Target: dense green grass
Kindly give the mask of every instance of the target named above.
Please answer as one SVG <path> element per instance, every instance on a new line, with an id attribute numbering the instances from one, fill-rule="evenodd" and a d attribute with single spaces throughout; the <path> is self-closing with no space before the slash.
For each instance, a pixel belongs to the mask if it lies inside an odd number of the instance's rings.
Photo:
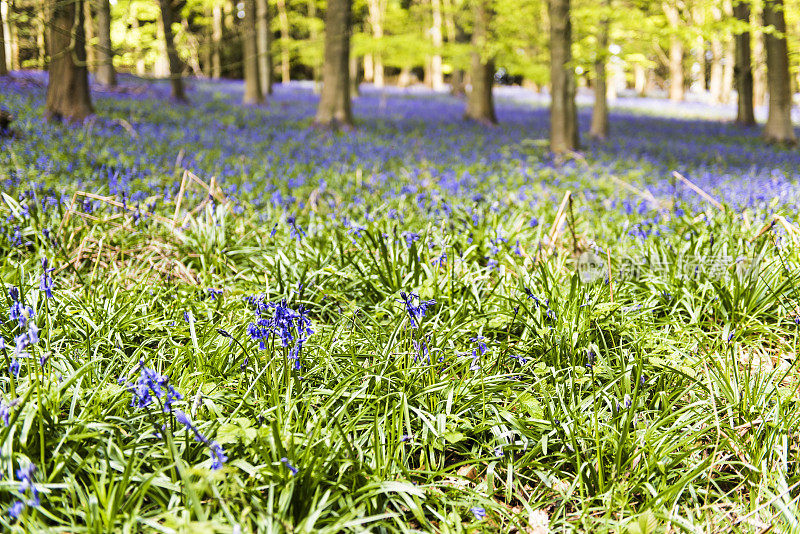
<path id="1" fill-rule="evenodd" d="M 550 243 L 551 228 L 566 188 L 545 176 L 527 191 L 545 201 L 534 204 L 513 195 L 451 203 L 445 217 L 420 207 L 412 194 L 387 197 L 360 172 L 326 172 L 327 189 L 310 187 L 293 211 L 267 204 L 213 202 L 186 216 L 204 196 L 184 195 L 178 228 L 171 225 L 176 195 L 156 208 L 163 220 L 95 201 L 91 218 L 65 212 L 71 204 L 40 210 L 42 188 L 24 202 L 4 194 L 0 212 L 22 231 L 23 246 L 3 245 L 0 278 L 35 310 L 41 340 L 30 347 L 17 377 L 4 370 L 0 383 L 10 419 L 2 431 L 0 499 L 5 510 L 20 497 L 17 469 L 32 461 L 41 505 L 27 507 L 16 522 L 5 512 L 0 522 L 8 531 L 311 532 L 370 531 L 513 532 L 581 531 L 598 532 L 758 532 L 770 525 L 782 533 L 799 529 L 797 322 L 800 276 L 795 238 L 780 223 L 758 235 L 773 215 L 767 209 L 674 211 L 667 197 L 664 210 L 634 216 L 608 207 L 607 198 L 624 196 L 611 181 L 556 165 L 549 171 L 574 185 L 573 206 Z M 288 348 L 273 337 L 261 351 L 246 327 L 257 318 L 244 297 L 258 294 L 308 311 L 313 331 L 300 351 L 301 370 L 293 371 Z M 162 400 L 137 408 L 126 384 L 139 374 L 140 361 L 166 376 L 184 398 L 164 413 Z M 176 409 L 188 413 L 201 432 L 224 447 L 228 461 L 215 471 L 207 447 L 175 420 Z M 579 253 L 592 250 L 605 262 L 599 279 L 583 282 L 575 269 Z M 403 307 L 401 290 L 437 301 L 416 324 Z M 9 364 L 20 327 L 4 313 L 0 327 Z M 53 299 L 40 290 L 43 256 L 56 267 Z M 632 222 L 662 225 L 660 236 L 629 237 Z M 635 277 L 620 277 L 628 259 L 647 263 Z M 159 183 L 173 187 L 183 174 L 165 169 Z M 0 301 L 12 305 L 7 289 Z"/>

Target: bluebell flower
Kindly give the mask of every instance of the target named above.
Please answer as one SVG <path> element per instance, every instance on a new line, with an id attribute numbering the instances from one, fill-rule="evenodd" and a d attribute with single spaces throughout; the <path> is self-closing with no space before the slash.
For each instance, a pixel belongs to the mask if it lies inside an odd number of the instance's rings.
<path id="1" fill-rule="evenodd" d="M 486 516 L 486 512 L 484 508 L 480 507 L 473 507 L 469 509 L 477 520 L 481 520 Z"/>
<path id="2" fill-rule="evenodd" d="M 51 268 L 48 268 L 48 262 L 47 258 L 42 258 L 42 265 L 43 271 L 42 275 L 40 279 L 40 290 L 44 292 L 47 298 L 53 298 L 52 290 L 54 283 L 52 278 L 49 274 L 55 269 Z"/>
<path id="3" fill-rule="evenodd" d="M 145 366 L 143 359 L 140 362 L 140 374 L 137 380 L 132 384 L 128 384 L 128 389 L 134 395 L 130 406 L 135 406 L 141 408 L 146 407 L 153 403 L 156 398 L 163 399 L 163 408 L 164 412 L 169 412 L 173 402 L 183 399 L 181 394 L 170 385 L 168 377 L 160 375 L 155 371 Z"/>
<path id="4" fill-rule="evenodd" d="M 399 296 L 403 299 L 399 301 L 404 303 L 406 311 L 411 321 L 413 328 L 418 328 L 420 324 L 420 319 L 424 317 L 428 308 L 435 305 L 436 301 L 432 299 L 428 300 L 421 300 L 420 296 L 414 293 L 406 293 L 401 291 Z M 416 300 L 418 304 L 413 303 Z"/>
<path id="5" fill-rule="evenodd" d="M 25 509 L 25 504 L 21 501 L 17 499 L 10 507 L 8 512 L 12 522 L 16 520 L 21 516 Z"/>
<path id="6" fill-rule="evenodd" d="M 271 336 L 276 335 L 280 338 L 282 346 L 290 349 L 288 358 L 294 362 L 294 370 L 301 369 L 300 356 L 303 345 L 313 332 L 310 319 L 303 305 L 296 310 L 289 307 L 285 299 L 278 303 L 265 301 L 264 295 L 253 295 L 245 299 L 254 309 L 257 317 L 257 321 L 249 323 L 247 328 L 248 334 L 254 341 L 259 341 L 259 348 L 264 351 Z"/>
<path id="7" fill-rule="evenodd" d="M 281 460 L 291 472 L 293 476 L 297 474 L 299 470 L 291 464 L 287 457 L 282 457 Z"/>

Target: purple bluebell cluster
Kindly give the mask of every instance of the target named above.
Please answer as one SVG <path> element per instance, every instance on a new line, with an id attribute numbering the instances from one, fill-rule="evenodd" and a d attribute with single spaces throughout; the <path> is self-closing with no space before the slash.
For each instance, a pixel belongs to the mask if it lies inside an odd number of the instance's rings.
<path id="1" fill-rule="evenodd" d="M 8 315 L 10 321 L 16 322 L 15 329 L 18 333 L 14 334 L 14 345 L 13 358 L 9 369 L 15 376 L 19 374 L 20 364 L 20 359 L 28 356 L 26 350 L 32 345 L 39 343 L 39 329 L 34 320 L 35 312 L 31 306 L 25 304 L 17 287 L 11 287 L 9 291 L 9 295 L 11 302 Z M 5 341 L 0 337 L 0 342 L 5 348 Z"/>
<path id="2" fill-rule="evenodd" d="M 428 308 L 433 306 L 437 303 L 434 299 L 422 300 L 418 294 L 411 292 L 407 293 L 402 291 L 400 293 L 401 298 L 400 302 L 404 304 L 405 310 L 410 320 L 413 328 L 419 328 L 421 319 L 426 315 Z"/>
<path id="3" fill-rule="evenodd" d="M 248 324 L 247 331 L 252 340 L 259 342 L 259 349 L 265 350 L 270 339 L 274 336 L 280 337 L 282 347 L 289 349 L 288 357 L 293 363 L 294 370 L 299 370 L 301 366 L 300 359 L 303 345 L 313 332 L 307 310 L 302 305 L 296 310 L 289 307 L 285 299 L 278 302 L 268 302 L 263 294 L 246 297 L 246 301 L 253 309 L 257 320 Z"/>
<path id="4" fill-rule="evenodd" d="M 204 434 L 203 435 L 192 421 L 188 414 L 180 410 L 175 410 L 174 415 L 177 421 L 193 434 L 195 441 L 205 444 L 208 448 L 211 455 L 212 461 L 211 469 L 217 470 L 222 468 L 228 458 L 225 453 L 221 445 L 216 441 L 209 440 Z"/>
<path id="5" fill-rule="evenodd" d="M 135 382 L 126 384 L 128 390 L 132 393 L 133 397 L 131 401 L 131 405 L 139 408 L 144 408 L 152 404 L 158 400 L 165 414 L 170 411 L 174 402 L 184 398 L 169 382 L 169 378 L 158 373 L 154 370 L 146 366 L 142 359 L 139 363 L 139 376 Z M 120 383 L 125 383 L 123 379 L 120 379 Z"/>
<path id="6" fill-rule="evenodd" d="M 9 509 L 9 516 L 13 521 L 17 520 L 28 507 L 34 508 L 40 506 L 40 499 L 38 490 L 35 485 L 33 478 L 36 468 L 33 463 L 28 463 L 19 467 L 16 474 L 19 481 L 18 492 L 22 497 L 14 501 Z"/>

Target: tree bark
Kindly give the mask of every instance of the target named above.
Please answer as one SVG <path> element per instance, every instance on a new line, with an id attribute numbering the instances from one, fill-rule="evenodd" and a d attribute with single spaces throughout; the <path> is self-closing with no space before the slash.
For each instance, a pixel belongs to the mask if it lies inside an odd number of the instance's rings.
<path id="1" fill-rule="evenodd" d="M 5 6 L 0 6 L 0 76 L 8 76 L 8 69 L 7 65 L 6 58 L 5 20 L 3 16 L 3 7 Z"/>
<path id="2" fill-rule="evenodd" d="M 8 46 L 9 57 L 8 61 L 10 62 L 11 70 L 17 71 L 20 70 L 19 49 L 19 35 L 16 22 L 12 18 L 12 13 L 13 5 L 11 0 L 7 0 L 5 4 L 7 8 L 8 26 L 8 32 L 9 48 Z"/>
<path id="3" fill-rule="evenodd" d="M 173 99 L 180 101 L 186 101 L 182 77 L 182 63 L 179 57 L 174 43 L 174 39 L 172 27 L 173 17 L 172 0 L 159 0 L 161 11 L 162 28 L 168 61 L 171 86 L 171 95 Z"/>
<path id="4" fill-rule="evenodd" d="M 783 0 L 765 0 L 763 16 L 764 25 L 772 27 L 774 31 L 765 35 L 765 44 L 767 59 L 767 71 L 769 98 L 768 118 L 763 133 L 765 139 L 771 142 L 795 143 L 796 139 L 791 119 L 792 95 L 790 84 L 788 52 Z"/>
<path id="5" fill-rule="evenodd" d="M 383 26 L 383 20 L 386 7 L 385 1 L 381 0 L 369 0 L 368 4 L 369 14 L 369 22 L 372 29 L 373 37 L 379 48 L 384 35 Z M 384 73 L 383 57 L 380 50 L 376 50 L 372 55 L 372 80 L 375 87 L 379 88 L 383 88 L 385 84 Z"/>
<path id="6" fill-rule="evenodd" d="M 87 59 L 87 67 L 90 73 L 94 73 L 97 65 L 96 49 L 97 43 L 94 28 L 94 17 L 91 0 L 83 2 L 85 26 L 85 36 Z M 44 69 L 45 51 L 44 24 L 41 24 L 41 28 L 37 33 L 37 43 L 39 51 L 39 68 Z"/>
<path id="7" fill-rule="evenodd" d="M 754 113 L 754 92 L 753 75 L 751 65 L 751 48 L 750 31 L 741 32 L 735 35 L 735 60 L 734 75 L 737 94 L 737 114 L 736 123 L 745 126 L 751 126 L 756 124 Z M 735 4 L 733 8 L 735 17 L 738 21 L 748 24 L 750 23 L 750 8 L 748 3 L 741 1 Z"/>
<path id="8" fill-rule="evenodd" d="M 635 91 L 638 96 L 644 96 L 646 91 L 647 81 L 647 73 L 645 67 L 640 64 L 636 63 L 633 67 L 634 71 L 634 87 Z"/>
<path id="9" fill-rule="evenodd" d="M 349 54 L 349 75 L 350 97 L 351 99 L 359 96 L 360 92 L 359 85 L 360 87 L 359 72 L 359 61 L 357 56 L 351 53 Z"/>
<path id="10" fill-rule="evenodd" d="M 221 51 L 223 36 L 223 13 L 222 6 L 217 4 L 212 7 L 212 46 L 211 69 L 211 77 L 218 80 L 221 76 Z"/>
<path id="11" fill-rule="evenodd" d="M 709 83 L 709 92 L 714 103 L 722 103 L 724 77 L 723 59 L 724 49 L 720 34 L 716 32 L 710 41 L 712 57 L 711 61 Z M 715 6 L 712 9 L 713 20 L 717 23 L 722 20 L 722 13 L 719 8 Z"/>
<path id="12" fill-rule="evenodd" d="M 441 0 L 430 0 L 432 8 L 432 29 L 431 27 L 432 42 L 434 49 L 434 55 L 431 56 L 430 67 L 430 80 L 431 88 L 436 91 L 440 91 L 444 89 L 443 63 L 441 52 L 443 44 L 443 34 L 442 29 L 443 25 L 441 5 Z"/>
<path id="13" fill-rule="evenodd" d="M 290 29 L 288 15 L 285 0 L 277 0 L 278 15 L 281 38 L 281 71 L 282 83 L 289 83 L 291 79 L 290 66 Z"/>
<path id="14" fill-rule="evenodd" d="M 348 127 L 352 126 L 352 119 L 349 78 L 350 34 L 351 0 L 329 0 L 325 16 L 325 46 L 323 72 L 323 85 L 319 104 L 315 118 L 315 125 L 325 128 Z"/>
<path id="15" fill-rule="evenodd" d="M 491 8 L 486 0 L 474 0 L 474 27 L 472 37 L 472 49 L 470 76 L 471 80 L 471 90 L 468 96 L 465 117 L 471 120 L 492 125 L 497 123 L 493 99 L 494 58 L 487 56 L 487 46 L 489 39 L 489 27 L 492 15 Z"/>
<path id="16" fill-rule="evenodd" d="M 51 0 L 50 7 L 49 34 L 50 53 L 49 76 L 46 99 L 46 117 L 51 120 L 82 121 L 93 112 L 89 89 L 84 30 L 84 12 L 81 0 L 66 2 L 59 0 Z"/>
<path id="17" fill-rule="evenodd" d="M 256 20 L 256 4 L 255 0 L 245 0 L 244 5 L 245 16 L 244 19 L 244 31 L 242 37 L 244 79 L 245 87 L 243 99 L 243 104 L 260 104 L 264 102 L 263 94 L 261 90 L 259 72 Z"/>
<path id="18" fill-rule="evenodd" d="M 273 75 L 273 70 L 271 50 L 271 46 L 272 36 L 270 28 L 269 7 L 267 0 L 256 0 L 257 27 L 258 63 L 259 77 L 262 94 L 267 95 L 272 95 Z"/>
<path id="19" fill-rule="evenodd" d="M 596 139 L 606 139 L 609 131 L 607 94 L 608 90 L 606 72 L 607 53 L 609 46 L 609 18 L 610 0 L 604 0 L 603 5 L 604 11 L 600 21 L 596 55 L 594 65 L 595 74 L 594 83 L 594 101 L 591 125 L 589 136 Z"/>
<path id="20" fill-rule="evenodd" d="M 766 103 L 767 87 L 766 57 L 765 48 L 765 37 L 760 27 L 754 31 L 753 52 L 753 62 L 754 105 L 757 106 L 762 106 Z M 761 19 L 760 15 L 752 18 Z"/>
<path id="21" fill-rule="evenodd" d="M 570 0 L 550 0 L 549 5 L 550 35 L 551 104 L 550 115 L 551 120 L 550 131 L 550 149 L 556 153 L 564 153 L 579 149 L 579 137 L 577 117 L 577 109 L 575 99 L 576 85 L 571 53 L 572 33 L 570 14 Z"/>
<path id="22" fill-rule="evenodd" d="M 98 83 L 111 88 L 117 84 L 116 73 L 113 64 L 113 53 L 110 32 L 111 17 L 109 0 L 96 0 L 97 20 L 97 37 L 98 41 L 97 52 L 97 58 L 98 62 L 95 76 Z"/>
<path id="23" fill-rule="evenodd" d="M 663 2 L 663 7 L 666 17 L 672 29 L 673 33 L 670 38 L 669 63 L 669 72 L 670 76 L 669 91 L 669 98 L 673 101 L 682 101 L 684 97 L 683 51 L 683 44 L 677 34 L 680 22 L 680 15 L 677 7 L 667 2 Z"/>

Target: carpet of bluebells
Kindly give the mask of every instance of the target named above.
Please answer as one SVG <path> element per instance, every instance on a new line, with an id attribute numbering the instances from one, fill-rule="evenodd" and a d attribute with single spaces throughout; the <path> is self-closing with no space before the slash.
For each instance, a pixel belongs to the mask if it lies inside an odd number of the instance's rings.
<path id="1" fill-rule="evenodd" d="M 126 77 L 115 91 L 94 90 L 97 116 L 82 125 L 54 125 L 43 121 L 44 78 L 33 73 L 0 81 L 0 105 L 15 114 L 16 137 L 0 141 L 0 530 L 15 532 L 550 532 L 759 532 L 770 525 L 784 533 L 800 527 L 800 402 L 798 373 L 800 150 L 764 145 L 757 131 L 734 127 L 730 109 L 623 97 L 614 104 L 609 141 L 587 141 L 581 153 L 557 159 L 547 153 L 547 102 L 519 88 L 498 89 L 498 128 L 462 122 L 464 102 L 443 94 L 364 88 L 354 102 L 356 130 L 330 133 L 310 127 L 317 99 L 307 84 L 279 85 L 267 106 L 242 107 L 240 82 L 191 80 L 189 106 L 169 102 L 166 85 Z M 585 131 L 591 110 L 584 106 L 580 115 Z"/>

